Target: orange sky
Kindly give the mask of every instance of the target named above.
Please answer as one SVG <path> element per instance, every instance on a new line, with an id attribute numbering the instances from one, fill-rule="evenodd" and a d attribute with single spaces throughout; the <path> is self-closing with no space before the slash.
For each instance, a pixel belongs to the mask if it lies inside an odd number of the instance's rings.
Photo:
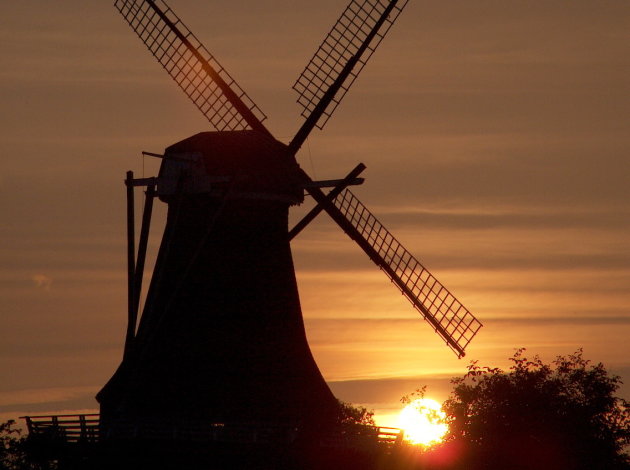
<path id="1" fill-rule="evenodd" d="M 322 372 L 341 399 L 370 406 L 382 414 L 395 407 L 400 396 L 427 383 L 437 400 L 448 394 L 447 378 L 464 373 L 469 359 L 504 367 L 514 348 L 523 346 L 547 360 L 584 346 L 585 354 L 630 380 L 627 339 L 630 335 L 630 147 L 629 126 L 630 4 L 624 1 L 572 2 L 465 1 L 427 2 L 412 0 L 323 132 L 315 131 L 297 158 L 313 178 L 340 178 L 360 161 L 366 163 L 366 184 L 355 192 L 393 233 L 485 324 L 463 360 L 458 360 L 384 277 L 343 233 L 322 216 L 295 240 L 293 248 L 308 336 Z M 210 127 L 148 53 L 109 2 L 31 0 L 0 5 L 0 195 L 0 417 L 95 408 L 93 396 L 113 372 L 121 356 L 126 314 L 124 171 L 153 176 L 156 162 L 140 159 L 140 150 L 160 152 L 168 145 Z M 345 1 L 264 1 L 200 2 L 171 0 L 173 8 L 270 117 L 266 124 L 280 140 L 289 141 L 301 122 L 291 85 L 345 5 Z"/>

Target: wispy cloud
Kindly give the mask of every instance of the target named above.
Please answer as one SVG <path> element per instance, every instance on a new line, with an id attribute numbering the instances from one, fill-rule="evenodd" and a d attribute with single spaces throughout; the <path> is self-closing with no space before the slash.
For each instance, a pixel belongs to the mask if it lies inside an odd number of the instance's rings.
<path id="1" fill-rule="evenodd" d="M 47 291 L 50 291 L 53 282 L 52 278 L 43 274 L 34 274 L 31 279 L 37 288 Z"/>
<path id="2" fill-rule="evenodd" d="M 0 391 L 0 407 L 33 405 L 37 405 L 55 402 L 55 403 L 69 401 L 83 396 L 87 394 L 94 394 L 99 390 L 95 387 L 82 386 L 84 387 L 43 388 L 39 389 L 13 390 L 11 391 Z"/>

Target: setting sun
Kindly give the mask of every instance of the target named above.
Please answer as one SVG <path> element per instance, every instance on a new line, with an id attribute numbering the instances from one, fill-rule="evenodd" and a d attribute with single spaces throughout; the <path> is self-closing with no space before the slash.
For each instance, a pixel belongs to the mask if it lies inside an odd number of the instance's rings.
<path id="1" fill-rule="evenodd" d="M 441 409 L 441 405 L 433 399 L 424 398 L 411 401 L 399 414 L 399 425 L 403 430 L 405 434 L 405 440 L 413 444 L 417 444 L 425 446 L 429 446 L 440 442 L 447 431 L 448 427 L 445 421 L 445 414 Z"/>

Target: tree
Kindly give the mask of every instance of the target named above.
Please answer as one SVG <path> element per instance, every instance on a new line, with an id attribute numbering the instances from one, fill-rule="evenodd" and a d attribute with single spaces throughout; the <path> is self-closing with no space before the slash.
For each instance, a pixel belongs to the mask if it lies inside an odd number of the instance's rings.
<path id="1" fill-rule="evenodd" d="M 20 429 L 16 428 L 14 420 L 9 420 L 0 424 L 0 470 L 29 470 L 34 468 L 29 461 L 26 445 L 26 439 L 22 434 Z"/>
<path id="2" fill-rule="evenodd" d="M 28 438 L 22 435 L 21 430 L 15 427 L 15 420 L 9 420 L 0 424 L 0 470 L 56 470 L 58 466 L 56 461 L 45 458 L 41 456 L 38 450 Z"/>
<path id="3" fill-rule="evenodd" d="M 339 414 L 338 419 L 340 424 L 345 425 L 355 425 L 374 426 L 375 424 L 373 411 L 361 406 L 357 406 L 338 400 L 339 408 Z"/>
<path id="4" fill-rule="evenodd" d="M 604 470 L 630 469 L 630 459 L 623 448 L 630 444 L 630 403 L 615 395 L 622 383 L 620 377 L 609 374 L 601 363 L 594 365 L 584 358 L 581 348 L 569 357 L 558 356 L 551 364 L 546 364 L 537 356 L 529 360 L 525 355 L 525 349 L 518 349 L 510 360 L 513 364 L 507 372 L 498 368 L 482 367 L 474 360 L 463 377 L 453 379 L 454 389 L 443 407 L 450 424 L 445 447 L 458 445 L 463 469 L 523 469 Z"/>
<path id="5" fill-rule="evenodd" d="M 16 422 L 12 420 L 0 423 L 0 469 L 5 470 L 20 468 L 20 462 L 22 459 L 21 445 L 23 440 L 20 435 L 20 431 L 14 427 Z"/>

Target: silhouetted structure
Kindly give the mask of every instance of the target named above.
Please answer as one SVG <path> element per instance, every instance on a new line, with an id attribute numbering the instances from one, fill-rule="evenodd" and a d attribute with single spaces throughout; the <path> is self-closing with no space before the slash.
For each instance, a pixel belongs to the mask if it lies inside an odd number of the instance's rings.
<path id="1" fill-rule="evenodd" d="M 352 0 L 294 85 L 306 119 L 288 146 L 274 139 L 263 123 L 265 116 L 225 70 L 162 0 L 115 0 L 115 6 L 161 64 L 216 129 L 190 137 L 166 149 L 162 163 L 158 177 L 139 180 L 128 174 L 129 222 L 129 323 L 124 358 L 118 370 L 97 397 L 101 405 L 101 438 L 124 439 L 161 435 L 176 439 L 191 438 L 199 428 L 225 434 L 231 429 L 282 429 L 282 442 L 319 442 L 337 422 L 338 405 L 317 368 L 306 341 L 289 242 L 322 210 L 327 212 L 399 288 L 459 357 L 482 324 L 389 233 L 346 187 L 361 182 L 362 163 L 341 180 L 315 182 L 296 164 L 295 155 L 314 127 L 323 127 L 408 0 Z M 140 290 L 152 203 L 154 194 L 168 204 L 168 219 L 142 316 L 136 329 Z M 133 227 L 133 187 L 147 185 L 147 196 L 137 255 Z M 302 203 L 305 190 L 317 203 L 317 207 L 290 231 L 288 227 L 288 207 Z M 321 192 L 324 187 L 334 187 L 328 195 Z"/>
<path id="2" fill-rule="evenodd" d="M 179 193 L 158 186 L 158 192 L 169 206 L 167 223 L 142 318 L 129 353 L 116 374 L 99 395 L 103 424 L 114 432 L 116 420 L 122 420 L 124 427 L 130 422 L 167 423 L 180 427 L 190 422 L 237 423 L 251 422 L 318 425 L 334 421 L 338 405 L 316 366 L 306 340 L 288 237 L 288 208 L 303 199 L 295 160 L 287 157 L 286 146 L 259 132 L 249 130 L 199 134 L 167 148 L 160 177 L 178 179 L 180 170 L 188 169 L 190 177 L 182 179 Z M 170 156 L 199 156 L 193 165 L 177 160 L 173 169 Z M 209 191 L 194 186 L 204 179 L 229 181 L 212 183 Z"/>

